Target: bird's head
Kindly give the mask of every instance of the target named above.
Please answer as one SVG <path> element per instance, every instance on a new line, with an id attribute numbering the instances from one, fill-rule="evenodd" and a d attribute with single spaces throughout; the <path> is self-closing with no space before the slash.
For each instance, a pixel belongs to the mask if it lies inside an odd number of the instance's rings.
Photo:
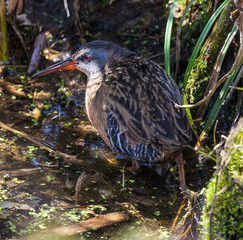
<path id="1" fill-rule="evenodd" d="M 75 52 L 71 57 L 63 61 L 57 63 L 33 75 L 32 79 L 38 78 L 40 77 L 54 72 L 66 70 L 76 69 L 86 74 L 89 80 L 93 76 L 101 74 L 108 68 L 129 56 L 136 54 L 131 52 L 112 43 L 100 40 L 96 40 L 88 43 Z"/>

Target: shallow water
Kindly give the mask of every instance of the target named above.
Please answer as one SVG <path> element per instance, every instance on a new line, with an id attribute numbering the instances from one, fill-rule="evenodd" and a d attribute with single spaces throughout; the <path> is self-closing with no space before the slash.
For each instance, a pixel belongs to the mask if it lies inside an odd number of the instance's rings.
<path id="1" fill-rule="evenodd" d="M 130 220 L 94 231 L 89 231 L 83 234 L 84 239 L 139 239 L 142 235 L 147 237 L 143 239 L 164 239 L 160 236 L 166 236 L 171 226 L 184 197 L 180 193 L 178 182 L 175 178 L 177 171 L 170 171 L 167 163 L 162 166 L 156 165 L 152 167 L 141 166 L 136 175 L 128 170 L 131 165 L 131 161 L 118 156 L 107 147 L 85 117 L 83 106 L 74 106 L 76 116 L 70 115 L 70 109 L 61 103 L 58 107 L 61 113 L 58 117 L 53 118 L 53 108 L 42 112 L 42 116 L 36 125 L 36 121 L 22 120 L 15 117 L 16 112 L 9 110 L 14 101 L 6 100 L 6 107 L 0 120 L 8 124 L 12 124 L 12 127 L 26 133 L 34 139 L 54 150 L 67 154 L 67 158 L 57 157 L 28 140 L 9 131 L 1 130 L 0 154 L 1 158 L 1 202 L 2 216 L 0 220 L 2 238 L 10 238 L 61 225 L 73 222 L 75 217 L 79 220 L 101 214 L 117 211 L 125 212 L 129 215 Z M 210 176 L 210 165 L 198 163 L 197 155 L 188 150 L 184 155 L 186 162 L 186 178 L 189 188 L 197 191 L 201 189 Z M 78 192 L 75 196 L 75 188 L 78 179 L 81 174 L 85 177 Z M 87 215 L 82 214 L 81 208 L 92 212 Z M 76 159 L 74 163 L 69 156 L 75 156 Z M 82 239 L 79 234 L 73 239 Z M 175 163 L 171 160 L 171 166 L 175 167 Z M 25 103 L 18 100 L 20 105 Z M 72 100 L 75 101 L 75 94 Z"/>

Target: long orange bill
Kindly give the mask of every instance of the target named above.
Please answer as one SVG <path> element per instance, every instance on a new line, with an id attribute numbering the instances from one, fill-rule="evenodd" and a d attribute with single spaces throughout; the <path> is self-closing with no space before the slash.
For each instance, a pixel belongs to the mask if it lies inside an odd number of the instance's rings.
<path id="1" fill-rule="evenodd" d="M 31 77 L 31 79 L 35 79 L 58 71 L 62 71 L 67 70 L 76 69 L 75 64 L 76 66 L 76 62 L 71 59 L 72 58 L 69 58 L 65 60 L 57 63 L 35 74 Z"/>

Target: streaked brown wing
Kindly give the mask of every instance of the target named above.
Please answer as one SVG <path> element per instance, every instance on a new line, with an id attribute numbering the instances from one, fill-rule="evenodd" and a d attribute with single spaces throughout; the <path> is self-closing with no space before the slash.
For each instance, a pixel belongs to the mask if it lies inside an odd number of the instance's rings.
<path id="1" fill-rule="evenodd" d="M 141 143 L 150 144 L 161 151 L 174 151 L 181 147 L 186 142 L 185 138 L 191 138 L 190 128 L 185 110 L 181 109 L 175 107 L 174 103 L 181 104 L 182 102 L 178 88 L 174 82 L 165 72 L 160 66 L 149 60 L 141 58 L 137 56 L 134 56 L 119 63 L 119 67 L 113 67 L 107 75 L 105 85 L 106 93 L 106 101 L 105 105 L 107 111 L 111 112 L 119 124 L 121 131 L 126 134 L 130 143 L 134 146 Z"/>

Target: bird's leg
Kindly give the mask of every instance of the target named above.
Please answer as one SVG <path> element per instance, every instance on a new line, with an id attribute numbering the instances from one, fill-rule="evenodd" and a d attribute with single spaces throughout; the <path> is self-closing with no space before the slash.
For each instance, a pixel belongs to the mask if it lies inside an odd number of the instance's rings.
<path id="1" fill-rule="evenodd" d="M 138 160 L 134 159 L 132 161 L 132 169 L 134 173 L 137 173 L 140 168 L 140 164 L 139 164 Z"/>
<path id="2" fill-rule="evenodd" d="M 181 152 L 180 154 L 175 157 L 178 168 L 180 184 L 180 188 L 181 188 L 183 194 L 185 194 L 185 197 L 181 206 L 179 210 L 171 228 L 171 233 L 174 229 L 177 221 L 182 209 L 185 207 L 186 203 L 186 201 L 189 201 L 189 211 L 186 215 L 185 220 L 189 215 L 192 218 L 191 223 L 182 235 L 186 236 L 190 229 L 192 225 L 192 221 L 193 221 L 195 215 L 193 210 L 196 203 L 197 197 L 197 193 L 188 189 L 186 185 L 185 178 L 184 167 L 183 156 Z"/>
<path id="3" fill-rule="evenodd" d="M 182 153 L 180 153 L 176 156 L 175 160 L 176 158 L 176 161 L 178 168 L 179 175 L 180 185 L 181 190 L 184 192 L 186 191 L 186 184 L 185 180 L 184 165 L 183 157 Z"/>
<path id="4" fill-rule="evenodd" d="M 193 206 L 196 202 L 197 197 L 197 193 L 188 189 L 186 185 L 185 177 L 184 168 L 183 156 L 182 153 L 178 154 L 175 159 L 177 160 L 176 161 L 178 168 L 180 184 L 180 188 L 181 188 L 183 194 L 185 194 L 187 198 L 191 200 L 191 205 Z"/>
<path id="5" fill-rule="evenodd" d="M 135 159 L 132 159 L 132 166 L 131 167 L 127 167 L 126 170 L 127 171 L 133 174 L 135 174 L 139 171 L 140 167 L 139 161 Z"/>

